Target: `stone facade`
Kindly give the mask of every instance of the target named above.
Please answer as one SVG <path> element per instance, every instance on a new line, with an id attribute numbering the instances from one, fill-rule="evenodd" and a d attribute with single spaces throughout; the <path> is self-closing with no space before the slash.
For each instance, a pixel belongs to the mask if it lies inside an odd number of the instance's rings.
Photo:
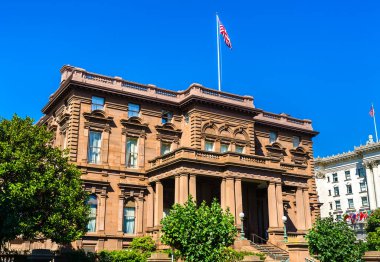
<path id="1" fill-rule="evenodd" d="M 355 147 L 353 151 L 327 157 L 316 159 L 316 183 L 319 200 L 322 204 L 320 209 L 322 217 L 332 216 L 339 221 L 345 213 L 358 213 L 376 209 L 380 207 L 380 172 L 378 167 L 380 160 L 380 143 L 375 143 L 371 135 L 366 145 Z M 357 232 L 358 239 L 365 238 L 364 229 L 365 220 L 357 221 L 352 225 Z"/>
<path id="2" fill-rule="evenodd" d="M 273 114 L 254 107 L 252 97 L 235 95 L 206 88 L 199 84 L 193 84 L 184 91 L 176 92 L 123 80 L 119 77 L 109 77 L 88 72 L 79 68 L 64 66 L 61 70 L 62 79 L 59 87 L 42 111 L 46 115 L 38 122 L 55 132 L 54 146 L 69 149 L 69 157 L 81 170 L 85 189 L 94 196 L 92 204 L 93 216 L 91 231 L 74 245 L 90 250 L 119 249 L 126 247 L 134 237 L 149 234 L 157 240 L 160 233 L 160 221 L 174 203 L 184 203 L 190 194 L 199 203 L 203 201 L 210 202 L 216 197 L 224 208 L 229 208 L 236 219 L 236 226 L 240 227 L 239 212 L 245 212 L 244 232 L 251 240 L 256 236 L 267 238 L 274 243 L 282 238 L 283 230 L 282 215 L 288 215 L 287 230 L 295 234 L 304 234 L 319 213 L 319 207 L 314 176 L 313 144 L 311 139 L 318 133 L 312 129 L 311 120 L 299 120 L 284 114 Z"/>

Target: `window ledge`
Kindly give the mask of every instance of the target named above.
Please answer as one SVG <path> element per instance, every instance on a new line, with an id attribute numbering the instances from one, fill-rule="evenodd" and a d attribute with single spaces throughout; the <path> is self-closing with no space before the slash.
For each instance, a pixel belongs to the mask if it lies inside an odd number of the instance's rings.
<path id="1" fill-rule="evenodd" d="M 353 193 L 346 193 L 346 195 L 353 195 Z"/>

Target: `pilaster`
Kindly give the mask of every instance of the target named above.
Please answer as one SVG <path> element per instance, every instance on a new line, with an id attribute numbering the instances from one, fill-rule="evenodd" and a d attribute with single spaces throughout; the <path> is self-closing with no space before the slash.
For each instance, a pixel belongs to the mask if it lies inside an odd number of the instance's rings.
<path id="1" fill-rule="evenodd" d="M 159 227 L 160 226 L 160 222 L 163 216 L 163 186 L 161 182 L 162 181 L 156 181 L 156 186 L 155 184 L 156 189 L 155 196 L 154 221 L 154 225 L 155 227 Z"/>

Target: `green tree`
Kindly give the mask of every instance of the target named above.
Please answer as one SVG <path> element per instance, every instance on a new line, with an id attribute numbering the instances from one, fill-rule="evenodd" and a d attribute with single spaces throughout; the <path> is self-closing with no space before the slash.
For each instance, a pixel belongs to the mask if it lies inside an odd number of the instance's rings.
<path id="1" fill-rule="evenodd" d="M 175 204 L 168 215 L 161 221 L 163 235 L 161 239 L 163 243 L 168 245 L 180 251 L 182 258 L 186 261 L 196 261 L 213 262 L 220 261 L 221 253 L 229 246 L 233 243 L 238 231 L 234 225 L 234 218 L 228 210 L 224 212 L 216 200 L 212 202 L 211 206 L 207 206 L 204 201 L 198 208 L 192 198 L 190 198 L 184 205 Z"/>
<path id="2" fill-rule="evenodd" d="M 363 249 L 360 242 L 358 245 L 356 242 L 356 236 L 353 230 L 343 221 L 334 222 L 332 217 L 328 217 L 330 218 L 318 219 L 306 236 L 309 244 L 309 249 L 310 253 L 317 257 L 322 262 L 355 262 L 362 257 Z"/>
<path id="3" fill-rule="evenodd" d="M 376 209 L 369 217 L 367 221 L 366 229 L 367 235 L 367 243 L 369 250 L 378 251 L 380 251 L 380 209 Z"/>
<path id="4" fill-rule="evenodd" d="M 88 196 L 82 188 L 80 177 L 80 171 L 73 165 L 68 163 L 68 159 L 61 150 L 50 145 L 53 135 L 45 127 L 34 125 L 31 118 L 21 118 L 15 115 L 11 120 L 1 119 L 0 124 L 0 245 L 21 235 L 25 239 L 32 239 L 38 236 L 43 236 L 59 243 L 66 244 L 81 237 L 86 232 L 89 210 L 85 202 Z"/>

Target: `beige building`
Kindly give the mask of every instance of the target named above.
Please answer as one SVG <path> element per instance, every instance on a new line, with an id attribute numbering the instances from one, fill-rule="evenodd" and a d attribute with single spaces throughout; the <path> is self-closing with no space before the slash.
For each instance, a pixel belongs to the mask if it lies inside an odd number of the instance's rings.
<path id="1" fill-rule="evenodd" d="M 312 138 L 318 133 L 312 129 L 311 121 L 296 119 L 285 114 L 274 114 L 255 108 L 252 96 L 242 96 L 216 91 L 195 83 L 184 91 L 176 92 L 148 85 L 126 81 L 119 77 L 110 77 L 88 72 L 83 69 L 65 65 L 61 70 L 62 77 L 59 87 L 42 110 L 45 115 L 38 123 L 47 125 L 56 134 L 54 142 L 56 146 L 69 149 L 69 157 L 81 170 L 85 188 L 90 193 L 91 219 L 88 227 L 89 231 L 76 245 L 88 250 L 119 249 L 126 247 L 135 236 L 150 234 L 157 239 L 160 229 L 160 221 L 174 203 L 184 203 L 191 194 L 199 204 L 202 200 L 210 203 L 216 197 L 223 208 L 229 208 L 236 219 L 236 225 L 240 228 L 239 212 L 245 212 L 244 232 L 251 240 L 267 238 L 273 243 L 283 238 L 283 214 L 288 217 L 287 227 L 289 232 L 302 235 L 311 225 L 319 211 L 315 182 Z"/>

